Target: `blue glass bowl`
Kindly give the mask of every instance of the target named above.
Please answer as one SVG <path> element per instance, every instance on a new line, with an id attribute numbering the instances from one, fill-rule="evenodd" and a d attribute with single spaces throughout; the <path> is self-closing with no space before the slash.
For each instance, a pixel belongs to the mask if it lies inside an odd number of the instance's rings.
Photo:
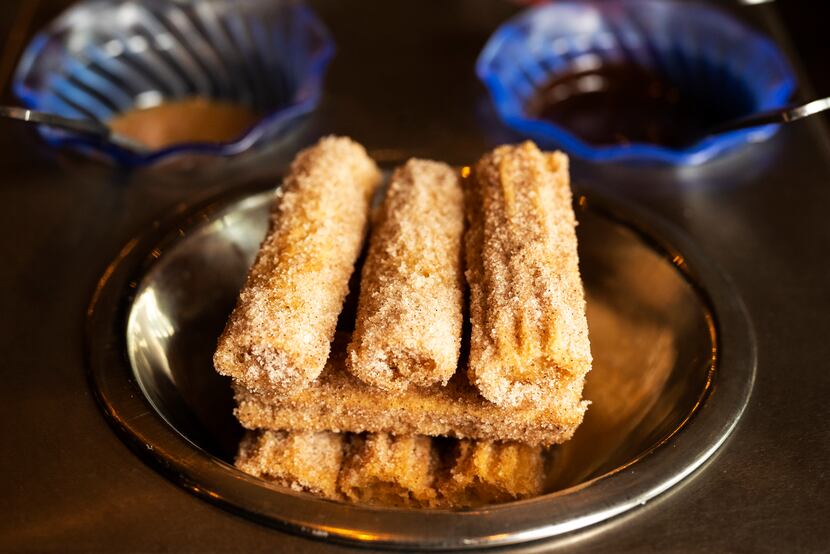
<path id="1" fill-rule="evenodd" d="M 140 153 L 62 131 L 41 127 L 41 134 L 51 145 L 67 146 L 103 156 L 123 165 L 146 165 L 191 156 L 233 156 L 280 137 L 296 119 L 312 110 L 318 103 L 323 75 L 335 49 L 327 29 L 302 2 L 287 0 L 90 0 L 72 6 L 33 39 L 24 53 L 14 76 L 14 92 L 26 107 L 74 118 L 106 121 L 116 115 L 137 108 L 151 107 L 166 101 L 196 97 L 219 99 L 241 104 L 266 115 L 240 137 L 228 143 L 191 143 L 179 144 L 147 153 Z"/>
<path id="2" fill-rule="evenodd" d="M 699 164 L 746 144 L 767 139 L 775 133 L 777 126 L 773 125 L 708 137 L 684 149 L 673 149 L 653 144 L 637 143 L 615 146 L 590 145 L 562 127 L 529 115 L 525 107 L 537 90 L 558 75 L 590 66 L 630 63 L 662 75 L 681 89 L 713 99 L 723 99 L 739 94 L 749 97 L 747 111 L 761 111 L 785 106 L 793 92 L 796 78 L 783 55 L 772 42 L 719 10 L 705 5 L 668 0 L 606 0 L 601 1 L 556 1 L 526 10 L 499 28 L 488 41 L 477 62 L 477 74 L 488 89 L 500 117 L 508 126 L 546 146 L 558 147 L 578 157 L 595 162 L 622 161 L 641 161 L 674 164 Z"/>

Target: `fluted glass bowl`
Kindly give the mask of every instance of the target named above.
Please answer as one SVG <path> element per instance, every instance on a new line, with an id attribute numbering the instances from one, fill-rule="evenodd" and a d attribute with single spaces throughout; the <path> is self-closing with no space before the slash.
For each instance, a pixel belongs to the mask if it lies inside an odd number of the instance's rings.
<path id="1" fill-rule="evenodd" d="M 768 39 L 716 8 L 702 4 L 669 0 L 630 0 L 572 1 L 564 0 L 541 5 L 524 11 L 497 29 L 486 45 L 477 62 L 477 74 L 488 89 L 499 116 L 509 127 L 549 147 L 558 147 L 573 155 L 594 162 L 621 161 L 641 161 L 674 164 L 699 164 L 749 143 L 765 140 L 775 133 L 777 126 L 773 125 L 710 136 L 683 148 L 670 148 L 654 144 L 596 145 L 586 142 L 567 129 L 528 113 L 528 104 L 538 90 L 557 76 L 603 65 L 630 64 L 663 76 L 683 91 L 719 103 L 741 101 L 744 114 L 786 106 L 795 86 L 794 74 L 780 50 Z"/>
<path id="2" fill-rule="evenodd" d="M 238 103 L 264 116 L 238 138 L 226 143 L 182 143 L 148 152 L 138 152 L 79 135 L 42 127 L 40 131 L 45 140 L 54 146 L 66 146 L 102 156 L 123 165 L 147 165 L 163 160 L 191 156 L 233 156 L 281 137 L 292 123 L 317 106 L 324 72 L 335 47 L 326 28 L 306 6 L 295 0 L 87 0 L 71 7 L 35 37 L 24 52 L 14 78 L 13 90 L 26 107 L 78 119 L 89 119 L 105 122 L 132 109 L 151 107 L 167 101 L 200 98 Z"/>

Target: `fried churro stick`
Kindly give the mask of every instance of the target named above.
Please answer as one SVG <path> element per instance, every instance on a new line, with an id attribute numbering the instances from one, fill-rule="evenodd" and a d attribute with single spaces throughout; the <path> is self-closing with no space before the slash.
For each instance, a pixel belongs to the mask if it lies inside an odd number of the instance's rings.
<path id="1" fill-rule="evenodd" d="M 512 443 L 461 440 L 444 443 L 442 449 L 433 438 L 419 435 L 396 437 L 385 433 L 362 435 L 327 433 L 297 433 L 278 431 L 249 432 L 241 443 L 236 466 L 245 472 L 299 491 L 305 491 L 330 499 L 343 499 L 361 504 L 417 508 L 468 508 L 511 501 L 541 494 L 544 475 L 544 462 L 541 448 Z M 442 452 L 450 464 L 442 468 Z"/>
<path id="2" fill-rule="evenodd" d="M 538 403 L 549 396 L 557 383 L 580 390 L 591 364 L 583 289 L 579 274 L 574 213 L 571 204 L 567 158 L 562 152 L 544 154 L 530 141 L 520 145 L 500 147 L 480 159 L 466 185 L 468 230 L 466 241 L 467 278 L 470 288 L 471 343 L 468 376 L 486 399 L 503 406 Z"/>
<path id="3" fill-rule="evenodd" d="M 347 366 L 350 372 L 367 383 L 388 390 L 403 390 L 410 384 L 428 386 L 437 383 L 446 384 L 457 368 L 461 338 L 463 290 L 463 276 L 461 272 L 461 240 L 463 229 L 463 193 L 456 171 L 446 164 L 431 161 L 411 159 L 393 175 L 387 194 L 372 232 L 368 254 L 363 268 L 355 332 L 350 345 Z"/>
<path id="4" fill-rule="evenodd" d="M 337 486 L 338 477 L 342 462 L 345 441 L 343 435 L 329 432 L 311 433 L 293 433 L 282 431 L 266 431 L 262 432 L 248 432 L 241 442 L 235 465 L 247 473 L 299 491 L 311 492 L 330 499 L 341 498 Z"/>
<path id="5" fill-rule="evenodd" d="M 541 448 L 513 442 L 504 443 L 488 441 L 475 441 L 463 440 L 458 442 L 456 459 L 447 477 L 440 482 L 438 490 L 446 503 L 454 508 L 479 506 L 500 503 L 539 495 L 543 493 L 544 473 L 544 460 Z"/>
<path id="6" fill-rule="evenodd" d="M 434 484 L 438 462 L 438 455 L 429 436 L 414 435 L 398 437 L 384 433 L 370 434 L 365 437 L 354 435 L 348 455 L 340 472 L 339 487 L 347 499 L 358 503 L 389 506 L 410 507 L 427 507 L 435 505 L 437 496 Z"/>
<path id="7" fill-rule="evenodd" d="M 285 394 L 296 393 L 317 377 L 325 365 L 336 324 L 366 229 L 372 194 L 381 179 L 378 168 L 361 146 L 347 138 L 328 137 L 297 155 L 275 199 L 270 229 L 260 249 L 237 304 L 219 341 L 214 361 L 217 372 L 234 378 L 252 390 L 269 390 Z"/>
<path id="8" fill-rule="evenodd" d="M 284 429 L 296 431 L 384 432 L 400 435 L 417 434 L 486 440 L 511 440 L 531 444 L 552 445 L 567 441 L 581 422 L 587 407 L 581 396 L 581 390 L 564 381 L 556 382 L 539 404 L 513 407 L 501 407 L 483 398 L 468 381 L 465 372 L 459 370 L 446 386 L 413 387 L 394 395 L 360 381 L 345 370 L 343 341 L 348 339 L 339 332 L 332 347 L 332 354 L 321 376 L 305 390 L 291 397 L 252 392 L 238 384 L 235 388 L 237 406 L 235 414 L 243 426 L 249 429 Z"/>

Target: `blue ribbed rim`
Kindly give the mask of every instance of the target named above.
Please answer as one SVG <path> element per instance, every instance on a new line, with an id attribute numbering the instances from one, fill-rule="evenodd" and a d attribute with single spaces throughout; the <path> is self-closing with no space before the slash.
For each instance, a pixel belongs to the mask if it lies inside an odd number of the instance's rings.
<path id="1" fill-rule="evenodd" d="M 315 109 L 321 97 L 321 85 L 326 68 L 334 56 L 336 48 L 328 30 L 307 6 L 296 4 L 294 14 L 302 24 L 314 30 L 321 40 L 321 50 L 312 61 L 304 80 L 297 87 L 297 91 L 304 91 L 305 97 L 267 114 L 238 138 L 230 142 L 222 143 L 192 142 L 178 144 L 144 153 L 140 153 L 112 144 L 73 134 L 41 134 L 48 143 L 57 147 L 66 147 L 101 153 L 122 165 L 139 167 L 152 165 L 168 158 L 191 155 L 205 155 L 221 157 L 232 157 L 249 149 L 271 128 L 287 128 L 290 123 Z M 25 79 L 49 39 L 48 28 L 36 35 L 25 49 L 15 73 L 12 90 L 26 108 L 39 110 L 38 94 L 25 85 Z"/>
<path id="2" fill-rule="evenodd" d="M 563 1 L 546 4 L 525 10 L 499 27 L 490 38 L 478 58 L 475 72 L 487 89 L 501 119 L 511 128 L 541 142 L 552 142 L 572 155 L 593 162 L 654 162 L 675 165 L 699 165 L 746 143 L 764 141 L 777 131 L 779 125 L 769 125 L 753 129 L 734 131 L 707 138 L 685 149 L 674 149 L 646 143 L 633 143 L 623 146 L 595 146 L 582 140 L 568 130 L 549 121 L 526 117 L 522 103 L 505 87 L 497 74 L 489 69 L 505 43 L 523 42 L 527 39 L 521 28 L 541 11 L 568 4 L 589 5 L 600 11 L 612 3 L 586 1 L 582 2 Z M 673 9 L 691 9 L 705 11 L 708 17 L 717 18 L 722 25 L 728 25 L 745 36 L 784 77 L 778 85 L 764 92 L 758 99 L 757 111 L 769 110 L 785 106 L 795 90 L 796 81 L 793 71 L 784 56 L 772 41 L 718 9 L 702 5 L 693 5 L 671 0 L 659 0 L 663 5 L 672 5 Z M 628 4 L 650 4 L 657 0 L 628 0 Z"/>

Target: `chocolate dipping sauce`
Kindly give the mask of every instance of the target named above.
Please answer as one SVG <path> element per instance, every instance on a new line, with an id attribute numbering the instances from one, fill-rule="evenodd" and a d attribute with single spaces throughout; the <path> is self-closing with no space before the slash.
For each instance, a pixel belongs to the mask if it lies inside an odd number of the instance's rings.
<path id="1" fill-rule="evenodd" d="M 750 94 L 740 82 L 718 83 L 714 90 L 730 92 L 726 97 L 717 97 L 718 92 L 707 91 L 705 83 L 696 83 L 693 90 L 681 88 L 658 74 L 632 64 L 605 65 L 597 69 L 559 75 L 538 90 L 526 105 L 526 111 L 530 117 L 547 120 L 566 128 L 585 141 L 595 145 L 622 145 L 630 143 L 647 143 L 677 148 L 686 146 L 720 123 L 750 113 L 753 108 Z"/>

